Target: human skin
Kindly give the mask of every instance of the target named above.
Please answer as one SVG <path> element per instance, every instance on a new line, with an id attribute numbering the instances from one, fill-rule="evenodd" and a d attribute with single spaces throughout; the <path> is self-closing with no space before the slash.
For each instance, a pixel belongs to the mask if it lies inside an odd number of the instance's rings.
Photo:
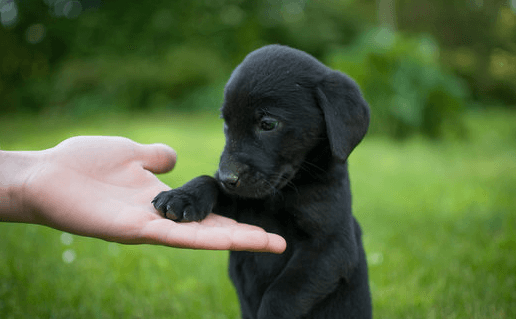
<path id="1" fill-rule="evenodd" d="M 286 242 L 282 237 L 269 233 L 258 227 L 241 223 L 212 213 L 200 222 L 177 223 L 161 216 L 150 203 L 156 194 L 169 188 L 154 175 L 170 171 L 176 164 L 176 152 L 164 144 L 143 145 L 123 137 L 89 136 L 80 136 L 67 139 L 55 147 L 40 151 L 0 151 L 0 221 L 40 224 L 71 233 L 126 244 L 152 244 L 183 248 L 219 250 L 241 250 L 280 253 L 286 249 Z"/>

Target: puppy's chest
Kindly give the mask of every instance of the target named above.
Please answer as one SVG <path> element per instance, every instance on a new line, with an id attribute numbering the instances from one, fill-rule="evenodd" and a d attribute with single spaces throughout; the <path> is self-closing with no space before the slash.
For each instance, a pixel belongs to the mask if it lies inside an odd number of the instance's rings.
<path id="1" fill-rule="evenodd" d="M 283 237 L 287 242 L 287 249 L 283 254 L 255 253 L 234 253 L 239 256 L 234 261 L 246 269 L 254 269 L 255 274 L 258 279 L 267 282 L 267 278 L 274 277 L 278 275 L 288 262 L 299 243 L 310 238 L 310 234 L 307 233 L 300 228 L 295 211 L 288 209 L 281 205 L 261 205 L 256 203 L 250 206 L 244 205 L 237 207 L 238 214 L 236 219 L 240 222 L 258 226 L 269 232 L 277 234 Z"/>
<path id="2" fill-rule="evenodd" d="M 299 226 L 299 215 L 297 211 L 298 210 L 286 208 L 282 203 L 258 202 L 251 203 L 242 201 L 244 202 L 236 203 L 235 208 L 237 213 L 236 220 L 243 223 L 259 226 L 269 232 L 280 235 L 285 238 L 290 245 L 295 244 L 297 241 L 306 239 L 309 235 Z"/>

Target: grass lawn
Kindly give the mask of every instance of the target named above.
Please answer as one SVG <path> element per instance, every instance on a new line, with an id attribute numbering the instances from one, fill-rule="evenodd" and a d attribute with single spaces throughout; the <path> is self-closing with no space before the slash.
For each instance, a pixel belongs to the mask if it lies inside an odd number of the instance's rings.
<path id="1" fill-rule="evenodd" d="M 432 142 L 418 137 L 400 143 L 376 136 L 367 137 L 349 159 L 354 199 L 354 213 L 362 225 L 368 259 L 375 318 L 516 318 L 516 112 L 496 110 L 487 112 L 469 112 L 464 120 L 470 134 L 465 141 Z M 0 224 L 0 318 L 239 318 L 238 300 L 226 272 L 227 252 L 197 251 L 148 246 L 126 246 L 72 235 L 37 225 Z M 222 125 L 216 114 L 189 115 L 176 113 L 144 115 L 108 115 L 103 118 L 79 120 L 48 117 L 23 119 L 10 117 L 0 118 L 0 148 L 6 150 L 42 149 L 53 146 L 65 138 L 76 135 L 122 135 L 143 143 L 162 142 L 171 145 L 179 153 L 175 171 L 160 177 L 173 188 L 200 174 L 212 174 L 216 169 L 223 144 Z"/>

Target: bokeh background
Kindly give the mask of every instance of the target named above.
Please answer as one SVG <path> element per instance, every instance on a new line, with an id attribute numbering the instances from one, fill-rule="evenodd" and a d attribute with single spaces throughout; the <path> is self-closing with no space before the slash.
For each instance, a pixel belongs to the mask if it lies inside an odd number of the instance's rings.
<path id="1" fill-rule="evenodd" d="M 55 112 L 78 116 L 102 110 L 130 111 L 162 108 L 195 111 L 213 107 L 209 102 L 215 97 L 220 98 L 220 89 L 233 68 L 251 51 L 265 44 L 282 43 L 307 51 L 332 67 L 345 71 L 358 81 L 374 109 L 375 123 L 371 130 L 399 137 L 419 131 L 434 137 L 439 136 L 447 124 L 457 129 L 457 117 L 471 104 L 499 104 L 513 106 L 516 102 L 516 21 L 514 0 L 416 1 L 385 0 L 369 1 L 318 1 L 296 0 L 268 1 L 155 1 L 148 3 L 127 4 L 120 1 L 85 0 L 81 1 L 49 0 L 1 0 L 0 5 L 0 28 L 1 53 L 0 98 L 2 102 L 2 112 Z"/>
<path id="2" fill-rule="evenodd" d="M 516 313 L 516 0 L 411 1 L 401 0 L 283 0 L 271 1 L 218 0 L 142 1 L 138 2 L 90 0 L 0 0 L 0 150 L 36 150 L 51 147 L 70 136 L 90 134 L 126 136 L 142 143 L 163 142 L 178 150 L 178 164 L 172 173 L 159 177 L 174 188 L 198 175 L 214 173 L 223 144 L 222 123 L 218 116 L 224 84 L 234 67 L 251 51 L 267 44 L 280 43 L 306 51 L 329 66 L 347 73 L 358 82 L 373 112 L 369 135 L 349 158 L 354 197 L 354 211 L 364 230 L 376 318 L 514 318 Z M 71 235 L 39 226 L 3 224 L 0 228 L 0 318 L 239 318 L 238 302 L 226 274 L 227 252 L 204 252 L 145 246 L 129 247 Z"/>

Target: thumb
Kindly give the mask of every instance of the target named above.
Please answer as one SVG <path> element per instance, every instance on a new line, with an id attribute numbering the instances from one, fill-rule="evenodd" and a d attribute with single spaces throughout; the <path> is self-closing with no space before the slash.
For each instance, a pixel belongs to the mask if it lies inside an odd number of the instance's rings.
<path id="1" fill-rule="evenodd" d="M 152 172 L 156 174 L 165 173 L 173 169 L 175 165 L 177 156 L 176 152 L 170 147 L 164 144 L 156 143 L 158 144 L 140 144 L 141 155 L 142 163 L 143 168 Z"/>

